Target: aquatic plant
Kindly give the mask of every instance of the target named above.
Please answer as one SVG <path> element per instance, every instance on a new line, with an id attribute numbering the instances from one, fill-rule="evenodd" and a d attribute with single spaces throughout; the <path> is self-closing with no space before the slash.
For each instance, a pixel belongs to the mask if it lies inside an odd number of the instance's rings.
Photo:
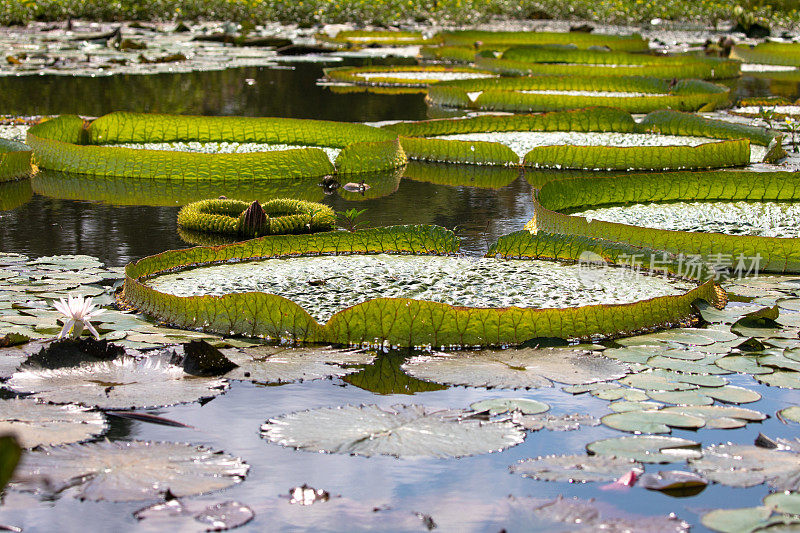
<path id="1" fill-rule="evenodd" d="M 276 198 L 261 204 L 257 201 L 250 203 L 239 200 L 227 199 L 209 199 L 191 203 L 182 208 L 178 215 L 178 226 L 185 230 L 235 236 L 241 238 L 250 238 L 268 235 L 308 233 L 331 230 L 335 224 L 335 214 L 331 208 L 323 204 L 285 198 Z"/>
<path id="2" fill-rule="evenodd" d="M 474 63 L 477 67 L 507 75 L 574 75 L 599 77 L 604 76 L 646 76 L 667 79 L 723 79 L 739 77 L 740 71 L 740 62 L 726 59 L 685 55 L 681 56 L 660 56 L 596 50 L 578 50 L 548 47 L 517 47 L 506 50 L 498 57 L 493 53 L 484 52 L 474 56 Z"/>
<path id="3" fill-rule="evenodd" d="M 66 114 L 29 128 L 27 140 L 33 149 L 36 165 L 48 169 L 87 174 L 164 179 L 200 180 L 213 179 L 244 180 L 319 176 L 387 170 L 403 166 L 407 160 L 395 136 L 376 128 L 360 124 L 280 118 L 205 117 L 115 112 L 86 123 L 79 117 Z M 165 150 L 163 144 L 182 142 L 213 143 L 254 143 L 260 146 L 250 153 L 205 153 Z M 326 147 L 340 150 L 333 165 L 326 153 L 318 147 Z M 270 145 L 278 145 L 278 150 L 267 151 Z M 122 143 L 128 147 L 107 146 Z M 155 143 L 157 149 L 146 149 Z"/>
<path id="4" fill-rule="evenodd" d="M 483 115 L 475 117 L 392 123 L 383 127 L 399 135 L 405 152 L 410 160 L 418 160 L 513 166 L 520 164 L 533 168 L 643 170 L 728 167 L 747 165 L 753 156 L 752 145 L 766 147 L 756 159 L 773 161 L 785 155 L 780 143 L 781 135 L 764 129 L 717 120 L 707 119 L 691 114 L 668 110 L 653 111 L 638 122 L 627 112 L 611 108 L 590 108 L 535 115 Z M 613 146 L 605 145 L 604 137 L 612 132 L 624 140 Z M 506 144 L 494 141 L 510 136 L 518 146 L 515 151 Z M 636 146 L 649 137 L 654 143 L 665 135 L 664 142 L 654 146 Z M 683 143 L 679 137 L 695 137 L 693 146 L 676 146 Z M 582 137 L 581 143 L 569 139 L 574 133 L 593 133 Z M 525 136 L 531 132 L 543 132 L 528 142 Z"/>
<path id="5" fill-rule="evenodd" d="M 582 108 L 593 106 L 613 107 L 633 113 L 645 113 L 659 109 L 673 109 L 681 111 L 710 111 L 728 103 L 730 90 L 726 87 L 696 80 L 682 80 L 674 84 L 660 79 L 640 77 L 613 77 L 533 76 L 534 77 L 445 81 L 429 87 L 426 100 L 429 104 L 495 111 L 512 111 L 535 112 Z"/>
<path id="6" fill-rule="evenodd" d="M 749 63 L 753 63 L 775 65 L 783 65 L 800 67 L 800 43 L 792 42 L 788 43 L 774 42 L 763 42 L 754 46 L 742 45 L 735 46 L 732 50 L 731 57 Z"/>
<path id="7" fill-rule="evenodd" d="M 613 50 L 635 52 L 645 52 L 649 50 L 648 41 L 639 34 L 617 35 L 575 32 L 501 31 L 455 30 L 451 31 L 440 32 L 437 36 L 444 46 L 468 46 L 480 48 L 508 47 L 512 46 L 531 45 L 543 46 L 550 45 L 570 46 L 580 49 L 585 49 L 593 47 L 607 47 Z"/>
<path id="8" fill-rule="evenodd" d="M 81 296 L 74 296 L 70 295 L 67 300 L 60 298 L 58 302 L 54 302 L 53 306 L 67 318 L 57 338 L 64 338 L 71 334 L 72 338 L 79 338 L 85 326 L 89 330 L 96 339 L 99 339 L 99 334 L 90 321 L 92 319 L 103 313 L 104 309 L 98 308 L 91 297 L 85 298 Z"/>
<path id="9" fill-rule="evenodd" d="M 447 80 L 497 77 L 495 73 L 469 67 L 464 67 L 429 65 L 412 66 L 382 66 L 340 67 L 326 68 L 324 72 L 327 79 L 337 82 L 361 85 L 397 87 L 424 87 Z"/>
<path id="10" fill-rule="evenodd" d="M 0 139 L 0 182 L 9 181 L 28 177 L 32 174 L 31 161 L 31 157 L 32 153 L 30 148 L 24 144 L 18 142 L 5 139 Z"/>
<path id="11" fill-rule="evenodd" d="M 382 30 L 374 31 L 354 30 L 356 31 L 345 30 L 337 32 L 334 37 L 321 32 L 316 33 L 315 37 L 318 41 L 352 47 L 356 47 L 374 45 L 395 46 L 406 45 L 418 45 L 438 42 L 439 38 L 427 39 L 421 32 L 407 31 L 388 31 Z"/>
<path id="12" fill-rule="evenodd" d="M 796 173 L 784 172 L 690 172 L 630 175 L 609 177 L 576 177 L 545 183 L 534 198 L 535 216 L 526 226 L 529 231 L 555 232 L 649 246 L 688 256 L 716 257 L 719 268 L 726 265 L 734 269 L 742 260 L 741 273 L 752 272 L 753 267 L 759 272 L 793 273 L 800 272 L 800 239 L 663 230 L 602 221 L 561 213 L 592 206 L 649 202 L 750 200 L 755 201 L 775 201 L 797 200 L 800 181 Z"/>
<path id="13" fill-rule="evenodd" d="M 622 332 L 679 322 L 692 313 L 691 303 L 699 297 L 718 305 L 724 301 L 724 294 L 710 281 L 678 296 L 663 296 L 627 304 L 599 305 L 558 309 L 514 308 L 470 308 L 404 298 L 380 298 L 367 301 L 337 312 L 323 326 L 297 304 L 281 296 L 261 292 L 232 293 L 221 296 L 177 296 L 160 292 L 147 284 L 144 279 L 182 267 L 214 264 L 221 262 L 326 254 L 347 255 L 351 254 L 400 253 L 420 255 L 451 254 L 459 249 L 453 232 L 434 226 L 397 226 L 347 232 L 333 232 L 294 236 L 269 236 L 237 244 L 208 248 L 204 247 L 166 252 L 127 265 L 123 297 L 126 302 L 166 322 L 184 327 L 300 341 L 341 343 L 386 342 L 397 346 L 432 345 L 486 346 L 521 343 L 533 337 L 581 338 L 596 335 L 616 335 Z M 612 264 L 625 264 L 622 256 L 643 251 L 606 241 L 541 234 L 535 236 L 523 231 L 504 238 L 488 251 L 489 256 L 576 261 L 589 250 Z M 644 267 L 678 274 L 678 263 L 667 259 L 665 264 L 648 264 Z M 653 250 L 652 257 L 664 259 Z"/>

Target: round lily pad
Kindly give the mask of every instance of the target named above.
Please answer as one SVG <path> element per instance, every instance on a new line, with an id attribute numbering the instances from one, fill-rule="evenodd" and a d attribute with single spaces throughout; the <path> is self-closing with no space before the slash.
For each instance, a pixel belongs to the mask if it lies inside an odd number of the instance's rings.
<path id="1" fill-rule="evenodd" d="M 760 374 L 771 374 L 775 369 L 759 365 L 757 356 L 741 355 L 731 355 L 718 359 L 715 363 L 718 367 L 734 372 L 745 373 L 753 375 Z"/>
<path id="2" fill-rule="evenodd" d="M 709 479 L 724 485 L 736 487 L 749 487 L 765 483 L 774 489 L 796 491 L 800 489 L 800 455 L 792 451 L 737 444 L 722 444 L 704 448 L 702 458 L 690 460 L 692 468 Z"/>
<path id="3" fill-rule="evenodd" d="M 417 378 L 446 384 L 504 388 L 531 388 L 551 386 L 550 380 L 570 384 L 584 384 L 617 379 L 627 374 L 628 369 L 626 365 L 582 349 L 562 348 L 524 348 L 498 351 L 458 352 L 450 354 L 439 354 L 413 357 L 403 367 L 404 371 Z"/>
<path id="4" fill-rule="evenodd" d="M 175 496 L 194 495 L 223 489 L 243 480 L 249 467 L 238 458 L 200 446 L 163 442 L 125 441 L 103 441 L 94 443 L 69 445 L 39 449 L 25 455 L 14 476 L 22 486 L 46 477 L 48 490 L 56 494 L 66 490 L 74 491 L 75 497 L 86 500 L 130 501 L 159 499 L 168 491 Z"/>
<path id="5" fill-rule="evenodd" d="M 659 409 L 662 405 L 662 404 L 650 401 L 634 401 L 622 400 L 620 401 L 616 401 L 610 404 L 609 408 L 613 411 L 618 413 L 639 410 L 648 410 Z"/>
<path id="6" fill-rule="evenodd" d="M 476 402 L 470 405 L 470 409 L 477 412 L 483 412 L 487 411 L 492 415 L 502 414 L 511 411 L 518 411 L 523 414 L 532 415 L 546 412 L 551 408 L 548 404 L 534 400 L 526 399 L 498 398 Z"/>
<path id="7" fill-rule="evenodd" d="M 715 405 L 710 405 L 706 406 L 686 406 L 666 407 L 661 411 L 676 413 L 686 414 L 706 419 L 706 428 L 723 429 L 732 429 L 743 427 L 749 422 L 761 421 L 766 419 L 766 415 L 758 411 L 739 407 Z"/>
<path id="8" fill-rule="evenodd" d="M 5 434 L 12 433 L 22 447 L 31 448 L 41 445 L 56 445 L 84 441 L 103 433 L 107 427 L 106 419 L 101 413 L 89 411 L 85 408 L 69 405 L 64 406 L 39 403 L 31 400 L 15 399 L 0 400 L 0 433 Z"/>
<path id="9" fill-rule="evenodd" d="M 690 458 L 701 457 L 700 444 L 694 441 L 682 438 L 653 435 L 638 435 L 613 438 L 596 441 L 588 444 L 586 448 L 589 453 L 594 454 L 610 455 L 627 458 L 646 463 L 667 463 L 684 461 Z"/>
<path id="10" fill-rule="evenodd" d="M 770 374 L 755 375 L 755 379 L 761 383 L 771 386 L 794 389 L 800 389 L 800 372 L 790 371 L 776 371 Z"/>
<path id="11" fill-rule="evenodd" d="M 722 402 L 739 404 L 756 402 L 762 398 L 758 392 L 738 386 L 727 385 L 720 387 L 703 387 L 697 391 L 705 395 Z"/>
<path id="12" fill-rule="evenodd" d="M 665 403 L 679 405 L 709 405 L 713 404 L 714 400 L 708 396 L 696 390 L 689 390 L 687 391 L 647 391 L 647 395 L 654 400 Z"/>
<path id="13" fill-rule="evenodd" d="M 778 411 L 777 416 L 783 420 L 787 420 L 795 422 L 800 423 L 800 407 L 796 406 L 792 406 Z"/>
<path id="14" fill-rule="evenodd" d="M 8 385 L 18 392 L 32 393 L 35 398 L 55 403 L 72 403 L 109 409 L 127 409 L 137 407 L 156 407 L 191 402 L 221 394 L 228 386 L 226 380 L 197 377 L 186 374 L 181 367 L 171 364 L 165 356 L 141 358 L 123 356 L 110 361 L 104 361 L 54 369 L 30 369 L 14 373 Z"/>
<path id="15" fill-rule="evenodd" d="M 657 473 L 648 473 L 641 476 L 638 483 L 638 485 L 649 490 L 668 491 L 667 492 L 705 487 L 709 483 L 706 479 L 695 473 L 676 470 L 672 471 L 661 471 Z"/>
<path id="16" fill-rule="evenodd" d="M 646 364 L 651 367 L 693 374 L 726 374 L 730 372 L 711 364 L 702 364 L 696 361 L 683 360 L 662 356 L 654 356 L 648 360 Z"/>
<path id="17" fill-rule="evenodd" d="M 637 388 L 654 391 L 679 391 L 696 389 L 697 385 L 674 380 L 654 372 L 644 372 L 627 376 L 619 381 L 622 383 Z"/>
<path id="18" fill-rule="evenodd" d="M 599 420 L 591 415 L 583 414 L 547 415 L 526 415 L 515 413 L 512 417 L 512 421 L 526 429 L 532 431 L 537 431 L 542 429 L 546 429 L 552 431 L 571 431 L 579 429 L 583 426 L 596 426 L 600 424 Z"/>
<path id="19" fill-rule="evenodd" d="M 756 531 L 771 525 L 771 521 L 769 519 L 772 514 L 772 509 L 765 506 L 734 509 L 718 509 L 705 514 L 701 518 L 701 523 L 708 528 L 714 531 L 725 533 L 735 533 Z"/>
<path id="20" fill-rule="evenodd" d="M 705 420 L 697 416 L 667 412 L 660 410 L 646 410 L 644 411 L 631 411 L 607 415 L 601 418 L 602 423 L 609 427 L 623 431 L 641 433 L 671 433 L 671 427 L 687 429 L 697 429 L 705 426 Z"/>
<path id="21" fill-rule="evenodd" d="M 460 410 L 434 410 L 418 405 L 398 405 L 388 409 L 373 405 L 355 406 L 350 405 L 297 412 L 272 419 L 261 426 L 262 437 L 274 443 L 308 451 L 370 456 L 377 455 L 391 455 L 399 457 L 458 457 L 498 451 L 523 442 L 525 433 L 511 422 L 487 422 L 465 417 L 471 412 Z"/>
<path id="22" fill-rule="evenodd" d="M 800 493 L 794 492 L 780 492 L 771 494 L 764 498 L 763 502 L 766 506 L 774 508 L 778 512 L 796 515 L 800 515 Z"/>
<path id="23" fill-rule="evenodd" d="M 521 461 L 510 467 L 511 472 L 527 477 L 539 480 L 569 482 L 614 481 L 631 470 L 637 468 L 641 469 L 642 465 L 632 459 L 603 455 L 551 455 Z"/>
<path id="24" fill-rule="evenodd" d="M 263 383 L 282 383 L 344 376 L 362 370 L 357 365 L 370 364 L 375 358 L 375 352 L 358 350 L 338 350 L 331 348 L 290 348 L 274 346 L 258 346 L 250 348 L 222 350 L 225 356 L 238 366 L 226 374 L 225 378 Z"/>

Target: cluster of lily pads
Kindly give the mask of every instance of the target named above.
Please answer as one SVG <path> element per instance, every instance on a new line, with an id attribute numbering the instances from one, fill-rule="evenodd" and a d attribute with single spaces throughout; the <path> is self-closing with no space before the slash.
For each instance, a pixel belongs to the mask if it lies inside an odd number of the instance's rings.
<path id="1" fill-rule="evenodd" d="M 762 507 L 708 512 L 702 523 L 721 532 L 798 525 L 798 442 L 762 436 L 752 445 L 711 445 L 669 435 L 674 429 L 737 429 L 773 416 L 746 406 L 762 399 L 748 384 L 800 390 L 800 286 L 794 278 L 737 279 L 718 285 L 725 276 L 713 258 L 762 257 L 757 270 L 783 274 L 800 272 L 795 239 L 678 231 L 619 224 L 609 213 L 568 214 L 611 204 L 678 201 L 796 200 L 796 180 L 786 172 L 717 171 L 630 175 L 579 175 L 540 184 L 533 198 L 535 217 L 524 230 L 501 237 L 480 260 L 463 257 L 455 233 L 436 226 L 394 226 L 349 232 L 333 230 L 334 214 L 324 206 L 284 199 L 260 204 L 219 198 L 187 206 L 178 218 L 183 227 L 257 238 L 243 242 L 170 251 L 132 262 L 121 273 L 85 256 L 31 259 L 13 254 L 0 254 L 0 351 L 9 398 L 0 400 L 0 423 L 26 449 L 11 488 L 49 496 L 67 492 L 83 500 L 164 501 L 135 513 L 142 520 L 174 519 L 232 527 L 248 522 L 255 513 L 233 500 L 206 507 L 179 498 L 220 490 L 245 480 L 249 467 L 243 459 L 201 446 L 165 442 L 97 440 L 108 431 L 108 416 L 179 425 L 137 410 L 207 400 L 225 393 L 233 380 L 272 384 L 334 377 L 377 392 L 372 372 L 391 374 L 393 385 L 382 394 L 456 386 L 525 390 L 561 386 L 567 394 L 585 394 L 610 402 L 605 417 L 551 410 L 551 405 L 529 398 L 483 400 L 458 409 L 436 409 L 421 404 L 331 406 L 283 414 L 264 421 L 260 430 L 264 441 L 299 450 L 367 456 L 457 458 L 515 447 L 536 431 L 575 431 L 600 425 L 632 434 L 589 442 L 585 454 L 545 455 L 510 464 L 510 473 L 542 481 L 597 482 L 671 492 L 699 491 L 711 482 L 737 487 L 765 484 L 789 494 L 767 496 Z M 328 77 L 368 83 L 415 83 L 452 76 L 428 89 L 429 101 L 473 108 L 536 111 L 627 101 L 622 110 L 593 108 L 534 115 L 482 116 L 372 126 L 277 118 L 199 117 L 114 113 L 89 121 L 73 115 L 46 120 L 28 130 L 27 142 L 38 169 L 157 182 L 303 178 L 400 169 L 410 160 L 508 167 L 604 170 L 671 170 L 717 168 L 776 162 L 785 156 L 782 136 L 768 129 L 663 109 L 708 110 L 726 104 L 729 91 L 703 81 L 669 83 L 658 79 L 592 79 L 609 94 L 586 94 L 586 80 L 548 77 L 506 80 L 475 68 L 331 70 Z M 643 54 L 648 44 L 637 37 L 452 32 L 441 35 L 427 57 L 466 57 L 493 73 L 526 68 L 525 73 L 604 74 L 623 66 L 716 79 L 738 71 L 738 64 L 725 60 L 656 57 Z M 553 527 L 580 522 L 590 528 L 686 531 L 689 525 L 672 515 L 634 524 L 602 517 L 592 503 L 561 499 L 535 502 L 508 500 Z M 25 145 L 0 144 L 0 180 L 31 172 L 31 152 Z M 118 307 L 93 318 L 88 302 L 70 318 L 49 304 L 67 293 Z M 347 34 L 328 39 L 332 43 L 432 43 L 416 35 Z M 103 341 L 45 339 L 68 333 L 79 319 Z M 301 502 L 328 498 L 323 491 L 299 486 L 291 496 Z M 798 408 L 790 405 L 773 414 L 788 425 L 800 422 Z M 448 182 L 457 176 L 416 167 L 425 179 Z M 501 180 L 519 175 L 501 168 L 478 175 Z M 386 363 L 396 348 L 417 348 L 411 356 Z M 582 344 L 541 347 L 554 337 Z M 337 347 L 285 347 L 302 342 L 332 344 Z M 685 255 L 701 258 L 686 271 Z M 630 112 L 651 112 L 638 120 Z"/>

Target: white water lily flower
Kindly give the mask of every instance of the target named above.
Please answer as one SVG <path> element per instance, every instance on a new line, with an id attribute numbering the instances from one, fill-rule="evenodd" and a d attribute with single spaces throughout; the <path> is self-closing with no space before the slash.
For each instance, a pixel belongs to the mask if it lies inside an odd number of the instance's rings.
<path id="1" fill-rule="evenodd" d="M 72 338 L 79 338 L 85 326 L 93 334 L 96 339 L 99 339 L 99 334 L 95 328 L 91 325 L 90 320 L 104 312 L 104 310 L 97 307 L 93 302 L 93 298 L 89 297 L 84 299 L 83 297 L 70 295 L 66 301 L 62 298 L 53 304 L 56 309 L 67 317 L 65 324 L 58 336 L 59 339 L 67 336 L 72 330 Z"/>

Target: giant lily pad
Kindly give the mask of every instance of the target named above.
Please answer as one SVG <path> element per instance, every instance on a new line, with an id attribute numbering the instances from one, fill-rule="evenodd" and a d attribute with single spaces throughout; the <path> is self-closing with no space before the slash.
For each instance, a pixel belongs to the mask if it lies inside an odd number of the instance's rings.
<path id="1" fill-rule="evenodd" d="M 325 408 L 293 413 L 269 420 L 262 427 L 262 436 L 272 442 L 308 451 L 370 456 L 377 455 L 393 455 L 399 457 L 431 456 L 436 457 L 458 457 L 498 451 L 520 443 L 524 438 L 524 432 L 510 422 L 485 422 L 465 417 L 468 412 L 459 410 L 434 410 L 418 405 L 398 405 L 386 410 L 374 405 Z"/>
<path id="2" fill-rule="evenodd" d="M 251 348 L 223 350 L 225 356 L 239 366 L 226 374 L 226 378 L 266 383 L 282 383 L 344 376 L 361 370 L 358 365 L 370 364 L 375 359 L 375 352 L 359 350 L 337 350 L 330 347 L 324 348 L 291 348 L 271 346 L 260 346 Z"/>
<path id="3" fill-rule="evenodd" d="M 22 447 L 31 448 L 41 445 L 52 445 L 65 444 L 87 440 L 104 432 L 107 427 L 106 420 L 101 413 L 89 411 L 87 409 L 69 405 L 62 406 L 38 403 L 30 400 L 16 399 L 0 400 L 0 432 L 14 434 Z"/>
<path id="4" fill-rule="evenodd" d="M 704 448 L 702 458 L 689 460 L 693 469 L 713 481 L 735 487 L 748 487 L 766 483 L 775 490 L 800 490 L 800 454 L 790 450 L 778 448 L 774 449 L 738 444 L 722 444 Z"/>
<path id="5" fill-rule="evenodd" d="M 572 482 L 613 481 L 635 468 L 641 469 L 642 465 L 632 459 L 603 455 L 590 456 L 584 455 L 552 455 L 524 460 L 511 467 L 511 472 L 538 480 Z"/>
<path id="6" fill-rule="evenodd" d="M 185 373 L 181 367 L 171 364 L 166 356 L 156 356 L 141 358 L 123 356 L 113 360 L 56 369 L 26 370 L 15 373 L 9 381 L 9 386 L 20 392 L 31 393 L 35 398 L 56 403 L 73 403 L 110 409 L 128 409 L 134 407 L 156 407 L 196 401 L 221 394 L 228 386 L 225 380 L 192 376 Z"/>
<path id="7" fill-rule="evenodd" d="M 77 498 L 88 500 L 128 501 L 157 499 L 168 491 L 175 496 L 193 495 L 223 489 L 243 480 L 249 467 L 238 458 L 200 446 L 162 442 L 126 441 L 103 441 L 95 443 L 42 448 L 25 455 L 15 477 L 23 487 L 45 478 L 47 490 L 56 493 L 74 489 Z"/>
<path id="8" fill-rule="evenodd" d="M 513 350 L 445 353 L 414 357 L 402 368 L 416 378 L 449 384 L 503 388 L 534 388 L 551 386 L 550 380 L 571 384 L 584 384 L 620 378 L 627 374 L 627 365 L 595 354 L 587 350 L 567 348 L 524 348 Z"/>
<path id="9" fill-rule="evenodd" d="M 687 459 L 701 457 L 700 444 L 694 441 L 682 438 L 653 435 L 637 435 L 600 440 L 588 444 L 586 448 L 589 453 L 615 456 L 627 458 L 646 463 L 662 463 L 679 462 Z"/>

